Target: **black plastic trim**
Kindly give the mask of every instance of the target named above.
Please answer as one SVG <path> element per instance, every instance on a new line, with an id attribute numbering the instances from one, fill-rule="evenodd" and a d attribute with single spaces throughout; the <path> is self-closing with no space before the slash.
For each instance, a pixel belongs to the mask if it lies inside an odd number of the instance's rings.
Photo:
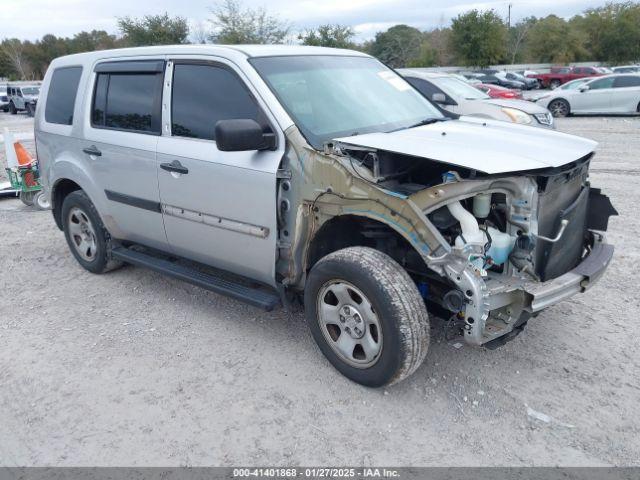
<path id="1" fill-rule="evenodd" d="M 112 256 L 127 263 L 145 267 L 187 282 L 202 288 L 246 302 L 269 311 L 273 310 L 280 302 L 280 297 L 263 289 L 247 286 L 235 281 L 169 261 L 147 253 L 122 247 L 112 249 Z"/>
<path id="2" fill-rule="evenodd" d="M 140 61 L 117 61 L 105 62 L 97 64 L 93 70 L 97 73 L 162 73 L 164 70 L 165 60 L 142 60 Z"/>
<path id="3" fill-rule="evenodd" d="M 115 202 L 120 203 L 158 213 L 162 212 L 161 211 L 161 203 L 136 197 L 125 194 L 120 193 L 109 190 L 105 190 L 106 197 L 110 200 Z"/>

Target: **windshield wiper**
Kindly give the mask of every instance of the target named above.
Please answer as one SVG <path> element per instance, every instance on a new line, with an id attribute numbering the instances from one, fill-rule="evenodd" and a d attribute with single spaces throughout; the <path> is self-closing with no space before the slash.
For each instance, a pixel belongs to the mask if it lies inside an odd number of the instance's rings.
<path id="1" fill-rule="evenodd" d="M 392 130 L 392 132 L 401 130 L 414 128 L 417 127 L 431 124 L 443 121 L 446 121 L 451 120 L 447 117 L 438 118 L 436 117 L 429 117 L 424 119 L 423 119 L 409 126 L 396 129 L 397 130 Z"/>

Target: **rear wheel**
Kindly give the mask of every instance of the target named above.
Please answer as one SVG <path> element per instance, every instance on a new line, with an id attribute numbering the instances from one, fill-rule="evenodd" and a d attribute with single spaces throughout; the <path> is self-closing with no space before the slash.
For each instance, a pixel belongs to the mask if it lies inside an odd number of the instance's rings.
<path id="1" fill-rule="evenodd" d="M 101 220 L 97 211 L 87 195 L 82 190 L 71 192 L 64 200 L 62 206 L 62 218 L 64 231 L 67 242 L 72 253 L 81 266 L 92 273 L 102 273 L 118 267 L 121 262 L 110 259 L 110 237 Z"/>
<path id="2" fill-rule="evenodd" d="M 554 117 L 565 117 L 569 115 L 570 111 L 570 105 L 566 100 L 562 99 L 556 99 L 549 103 L 548 108 Z"/>
<path id="3" fill-rule="evenodd" d="M 555 79 L 550 81 L 549 85 L 551 89 L 555 89 L 559 87 L 561 84 L 560 80 Z"/>
<path id="4" fill-rule="evenodd" d="M 312 334 L 321 351 L 337 370 L 353 381 L 369 387 L 378 387 L 398 382 L 413 373 L 423 361 L 427 352 L 429 340 L 429 323 L 425 305 L 414 283 L 404 269 L 386 254 L 370 248 L 360 247 L 351 247 L 330 254 L 320 260 L 310 272 L 305 291 L 305 308 L 307 320 Z"/>

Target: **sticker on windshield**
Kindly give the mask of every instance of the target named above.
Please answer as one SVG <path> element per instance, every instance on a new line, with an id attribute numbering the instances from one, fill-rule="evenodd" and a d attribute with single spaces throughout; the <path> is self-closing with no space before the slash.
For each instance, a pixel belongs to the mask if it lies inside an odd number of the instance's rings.
<path id="1" fill-rule="evenodd" d="M 392 72 L 387 70 L 378 72 L 378 76 L 385 80 L 399 91 L 403 91 L 410 90 L 411 86 L 405 81 Z"/>

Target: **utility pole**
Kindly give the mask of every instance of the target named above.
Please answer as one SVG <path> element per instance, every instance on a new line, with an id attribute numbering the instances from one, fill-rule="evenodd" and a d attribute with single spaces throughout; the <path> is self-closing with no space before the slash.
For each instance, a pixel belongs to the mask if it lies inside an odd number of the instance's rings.
<path id="1" fill-rule="evenodd" d="M 511 22 L 511 11 L 512 5 L 510 2 L 508 5 L 508 22 L 507 20 L 508 26 L 508 30 L 510 30 Z"/>

